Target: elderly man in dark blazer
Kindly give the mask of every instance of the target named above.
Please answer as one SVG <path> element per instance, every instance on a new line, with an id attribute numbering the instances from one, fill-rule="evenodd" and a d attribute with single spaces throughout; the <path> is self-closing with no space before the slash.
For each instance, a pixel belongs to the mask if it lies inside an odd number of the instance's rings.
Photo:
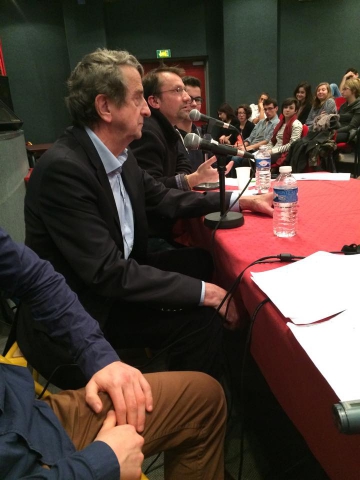
<path id="1" fill-rule="evenodd" d="M 143 96 L 142 67 L 128 52 L 99 49 L 84 57 L 69 77 L 67 104 L 74 123 L 42 157 L 33 171 L 28 187 L 25 203 L 26 243 L 42 257 L 50 261 L 65 278 L 86 309 L 99 323 L 110 343 L 116 348 L 139 346 L 168 347 L 169 370 L 199 370 L 218 378 L 221 374 L 221 344 L 223 323 L 230 328 L 236 328 L 238 319 L 235 307 L 225 302 L 219 312 L 215 312 L 226 292 L 211 282 L 211 270 L 208 253 L 198 249 L 183 248 L 149 255 L 147 251 L 147 213 L 161 218 L 196 217 L 219 209 L 219 196 L 215 193 L 204 194 L 167 188 L 140 168 L 128 147 L 133 140 L 141 137 L 144 118 L 151 114 Z M 45 329 L 35 325 L 25 310 L 19 317 L 18 338 L 23 349 L 32 344 L 25 353 L 39 370 L 49 375 L 50 363 L 45 359 L 52 358 L 55 365 L 64 361 L 67 355 L 55 357 L 55 348 Z M 240 208 L 272 214 L 270 196 L 244 198 L 240 200 Z M 33 346 L 38 346 L 36 355 Z"/>

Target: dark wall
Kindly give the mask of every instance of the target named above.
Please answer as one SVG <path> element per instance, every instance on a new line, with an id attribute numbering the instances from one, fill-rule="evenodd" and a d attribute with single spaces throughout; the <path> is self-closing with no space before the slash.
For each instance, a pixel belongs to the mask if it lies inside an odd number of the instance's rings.
<path id="1" fill-rule="evenodd" d="M 272 97 L 277 95 L 277 88 L 278 24 L 278 0 L 224 0 L 224 46 L 225 80 L 225 100 L 234 107 L 241 103 L 255 103 L 262 91 L 268 91 Z"/>
<path id="2" fill-rule="evenodd" d="M 314 0 L 308 3 L 292 0 L 184 0 L 177 4 L 163 0 L 105 3 L 101 0 L 86 0 L 85 5 L 79 5 L 77 0 L 16 0 L 0 3 L 0 34 L 15 112 L 24 122 L 25 138 L 35 143 L 53 142 L 70 120 L 65 107 L 66 81 L 71 70 L 84 54 L 100 47 L 127 49 L 141 60 L 155 59 L 157 49 L 170 48 L 174 58 L 206 57 L 208 61 L 210 113 L 215 116 L 219 104 L 226 100 L 234 106 L 241 102 L 254 102 L 262 90 L 267 90 L 280 101 L 291 94 L 298 81 L 307 80 L 314 86 L 321 81 L 339 82 L 345 69 L 349 66 L 360 68 L 359 54 L 360 30 L 358 23 L 358 0 Z"/>
<path id="3" fill-rule="evenodd" d="M 222 0 L 210 0 L 204 1 L 184 0 L 177 4 L 164 0 L 146 2 L 139 0 L 133 0 L 129 2 L 109 3 L 105 7 L 107 40 L 108 48 L 115 49 L 126 49 L 140 60 L 156 60 L 156 49 L 171 49 L 172 58 L 208 57 L 208 68 L 209 84 L 207 89 L 210 105 L 217 105 L 222 99 L 224 90 L 223 53 L 223 37 Z"/>
<path id="4" fill-rule="evenodd" d="M 311 2 L 300 2 L 296 0 L 280 0 L 280 27 L 279 88 L 279 99 L 283 99 L 292 94 L 295 87 L 301 80 L 309 81 L 314 89 L 320 82 L 339 83 L 348 66 L 360 69 L 360 53 L 359 0 L 318 0 Z"/>
<path id="5" fill-rule="evenodd" d="M 31 1 L 27 0 L 18 0 L 14 2 L 1 2 L 0 13 L 0 34 L 7 73 L 15 112 L 24 122 L 23 128 L 26 140 L 35 143 L 51 142 L 57 137 L 69 120 L 64 106 L 65 80 L 68 75 L 69 69 L 68 54 L 65 35 L 61 2 L 42 0 Z"/>

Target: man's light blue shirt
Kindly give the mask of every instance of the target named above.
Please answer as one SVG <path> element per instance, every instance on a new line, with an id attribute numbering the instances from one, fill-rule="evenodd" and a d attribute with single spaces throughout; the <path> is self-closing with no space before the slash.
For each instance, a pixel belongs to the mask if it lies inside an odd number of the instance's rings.
<path id="1" fill-rule="evenodd" d="M 124 246 L 124 258 L 126 259 L 130 256 L 134 242 L 134 219 L 132 207 L 129 195 L 127 193 L 121 177 L 122 168 L 128 157 L 127 148 L 117 157 L 112 154 L 112 153 L 99 138 L 90 128 L 85 127 L 86 131 L 93 143 L 99 155 L 105 169 L 114 197 L 118 213 L 122 234 Z"/>
<path id="2" fill-rule="evenodd" d="M 270 121 L 267 118 L 260 120 L 253 130 L 248 138 L 243 141 L 249 142 L 249 146 L 262 141 L 266 140 L 268 142 L 271 140 L 275 127 L 279 122 L 279 118 L 276 114 Z"/>

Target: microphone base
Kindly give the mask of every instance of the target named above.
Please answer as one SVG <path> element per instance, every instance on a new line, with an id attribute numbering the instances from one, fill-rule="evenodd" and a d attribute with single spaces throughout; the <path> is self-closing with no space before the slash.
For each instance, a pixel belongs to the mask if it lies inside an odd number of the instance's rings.
<path id="1" fill-rule="evenodd" d="M 238 212 L 228 212 L 226 216 L 222 219 L 217 229 L 228 229 L 240 227 L 244 224 L 244 218 L 242 214 Z M 215 229 L 220 220 L 221 216 L 221 212 L 214 212 L 205 216 L 204 221 L 204 225 L 211 229 Z"/>

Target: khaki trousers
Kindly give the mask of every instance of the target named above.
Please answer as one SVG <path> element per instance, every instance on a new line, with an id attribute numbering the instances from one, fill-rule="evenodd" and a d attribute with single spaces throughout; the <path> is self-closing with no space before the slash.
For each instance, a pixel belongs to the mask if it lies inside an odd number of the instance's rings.
<path id="1" fill-rule="evenodd" d="M 162 372 L 144 375 L 152 388 L 154 410 L 147 415 L 144 433 L 143 454 L 147 457 L 163 451 L 165 462 L 164 467 L 166 480 L 224 480 L 224 442 L 226 415 L 226 405 L 223 391 L 218 382 L 208 375 L 197 372 Z M 66 391 L 52 395 L 45 400 L 52 408 L 75 445 L 77 450 L 81 450 L 93 441 L 102 425 L 107 412 L 113 406 L 107 394 L 100 394 L 105 407 L 100 414 L 96 414 L 86 405 L 84 389 L 73 391 Z"/>

